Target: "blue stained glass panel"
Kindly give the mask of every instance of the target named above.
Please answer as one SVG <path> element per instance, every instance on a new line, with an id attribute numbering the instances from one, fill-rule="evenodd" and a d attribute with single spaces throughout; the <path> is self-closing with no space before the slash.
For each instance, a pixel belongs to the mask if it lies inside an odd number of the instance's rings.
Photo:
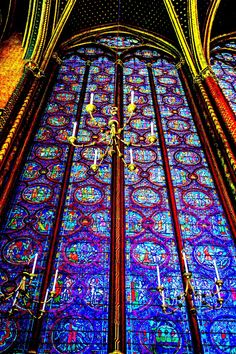
<path id="1" fill-rule="evenodd" d="M 142 144 L 142 148 L 133 148 L 133 159 L 137 170 L 131 173 L 126 167 L 125 174 L 126 244 L 126 294 L 127 302 L 126 306 L 127 318 L 127 353 L 186 353 L 191 350 L 191 345 L 187 313 L 184 305 L 181 311 L 171 312 L 167 315 L 162 312 L 162 297 L 157 289 L 158 283 L 157 264 L 160 270 L 161 281 L 165 288 L 165 300 L 169 307 L 177 307 L 176 294 L 182 292 L 182 285 L 175 239 L 166 187 L 166 181 L 159 144 L 147 147 L 151 123 L 153 121 L 155 134 L 157 134 L 157 130 L 152 102 L 151 91 L 148 78 L 148 73 L 145 63 L 136 58 L 125 63 L 124 70 L 124 107 L 130 103 L 130 80 L 127 68 L 131 68 L 135 78 L 134 87 L 134 102 L 138 107 L 124 133 L 124 138 L 129 141 L 130 131 L 137 136 L 137 142 Z M 174 100 L 179 105 L 183 100 Z M 187 180 L 185 174 L 181 181 Z M 127 147 L 126 156 L 130 155 Z M 145 91 L 142 87 L 145 82 Z M 146 138 L 143 143 L 144 133 Z M 135 181 L 130 184 L 130 180 Z"/>
<path id="2" fill-rule="evenodd" d="M 99 170 L 95 174 L 91 168 L 94 157 L 95 147 L 86 147 L 86 142 L 90 144 L 93 140 L 93 136 L 99 134 L 100 128 L 96 121 L 98 114 L 99 122 L 107 124 L 109 113 L 103 110 L 107 106 L 106 89 L 103 85 L 109 83 L 114 87 L 114 75 L 104 72 L 115 64 L 105 57 L 101 57 L 91 63 L 88 80 L 90 84 L 87 89 L 78 132 L 78 138 L 85 146 L 75 149 L 61 227 L 59 234 L 57 254 L 54 266 L 59 268 L 59 276 L 56 286 L 56 296 L 55 301 L 51 303 L 49 313 L 45 316 L 42 335 L 45 341 L 40 345 L 39 353 L 43 353 L 53 347 L 56 353 L 60 352 L 67 353 L 89 353 L 96 352 L 107 354 L 108 320 L 109 279 L 110 255 L 110 228 L 111 222 L 110 207 L 111 159 L 107 159 Z M 91 88 L 96 90 L 94 97 L 94 103 L 97 108 L 93 124 L 90 115 L 86 112 L 85 107 L 90 101 Z M 104 144 L 99 147 L 98 160 L 106 146 Z"/>
<path id="3" fill-rule="evenodd" d="M 76 113 L 77 100 L 80 93 L 84 70 L 84 61 L 77 57 L 65 61 L 59 71 L 56 84 L 53 88 L 45 110 L 42 116 L 30 150 L 27 157 L 10 205 L 6 220 L 1 230 L 1 241 L 0 245 L 2 254 L 1 269 L 3 276 L 0 286 L 0 294 L 13 291 L 19 284 L 23 271 L 31 272 L 35 255 L 38 252 L 36 268 L 37 277 L 33 278 L 30 288 L 31 310 L 35 313 L 36 305 L 31 299 L 36 299 L 40 291 L 55 220 L 56 212 L 59 201 L 62 180 L 65 170 L 68 151 L 68 145 L 57 141 L 57 133 L 62 127 L 66 135 L 70 132 L 70 125 Z M 1 303 L 0 307 L 1 313 L 1 330 L 0 353 L 8 349 L 13 353 L 23 353 L 27 352 L 34 320 L 32 316 L 25 310 L 26 306 L 20 298 L 17 303 L 19 315 L 11 320 L 5 320 L 7 313 L 11 308 L 13 297 L 6 302 Z M 71 66 L 80 67 L 80 73 L 71 73 Z M 77 81 L 76 93 L 72 93 L 72 81 Z M 66 108 L 70 104 L 70 111 Z"/>
<path id="4" fill-rule="evenodd" d="M 205 301 L 196 300 L 196 305 L 203 346 L 205 353 L 230 353 L 236 345 L 234 330 L 226 329 L 226 321 L 231 322 L 234 329 L 236 310 L 234 298 L 234 290 L 236 278 L 235 265 L 235 248 L 226 218 L 223 210 L 202 148 L 198 139 L 194 122 L 176 69 L 172 68 L 174 81 L 169 81 L 168 88 L 171 84 L 179 90 L 172 90 L 173 102 L 183 100 L 181 111 L 175 103 L 171 112 L 167 114 L 165 107 L 166 96 L 159 88 L 161 75 L 157 70 L 162 66 L 171 64 L 162 59 L 153 65 L 153 70 L 156 82 L 156 88 L 169 159 L 172 177 L 175 189 L 175 195 L 184 244 L 190 271 L 193 273 L 193 283 L 197 292 L 205 297 Z M 186 129 L 178 129 L 178 136 L 182 139 L 181 147 L 167 144 L 172 130 L 171 116 L 174 112 L 175 121 L 182 125 L 184 119 Z M 215 284 L 216 273 L 214 265 L 214 259 L 221 278 L 224 282 L 221 294 L 224 300 L 222 308 L 220 308 L 216 298 L 220 295 L 211 296 L 217 290 Z M 184 177 L 189 182 L 182 184 L 176 183 L 180 169 L 187 169 L 188 173 Z M 164 86 L 165 81 L 161 80 Z M 218 340 L 222 336 L 222 341 Z M 207 302 L 208 306 L 203 304 Z"/>

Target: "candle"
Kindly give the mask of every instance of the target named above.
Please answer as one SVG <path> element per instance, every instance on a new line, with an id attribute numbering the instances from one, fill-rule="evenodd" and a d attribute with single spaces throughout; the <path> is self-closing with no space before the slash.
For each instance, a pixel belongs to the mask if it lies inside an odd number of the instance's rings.
<path id="1" fill-rule="evenodd" d="M 46 305 L 49 292 L 49 289 L 47 289 L 44 300 L 42 310 L 43 312 L 45 309 Z"/>
<path id="2" fill-rule="evenodd" d="M 94 161 L 94 165 L 98 164 L 97 163 L 98 151 L 96 148 L 95 152 Z"/>
<path id="3" fill-rule="evenodd" d="M 185 252 L 183 249 L 182 253 L 184 262 L 185 268 L 186 273 L 189 273 L 187 262 Z"/>
<path id="4" fill-rule="evenodd" d="M 133 164 L 133 155 L 132 148 L 130 148 L 130 164 Z"/>
<path id="5" fill-rule="evenodd" d="M 160 276 L 160 272 L 158 264 L 156 267 L 157 271 L 158 285 L 159 288 L 161 285 Z"/>
<path id="6" fill-rule="evenodd" d="M 161 293 L 162 295 L 162 303 L 164 307 L 165 305 L 165 298 L 164 291 L 163 289 Z"/>
<path id="7" fill-rule="evenodd" d="M 217 266 L 216 261 L 217 260 L 213 260 L 213 263 L 215 270 L 217 278 L 217 280 L 220 280 L 220 278 Z"/>
<path id="8" fill-rule="evenodd" d="M 53 285 L 52 292 L 55 292 L 56 283 L 58 275 L 58 270 L 57 268 L 55 273 Z"/>
<path id="9" fill-rule="evenodd" d="M 134 102 L 134 91 L 131 91 L 131 104 L 135 103 Z"/>
<path id="10" fill-rule="evenodd" d="M 38 256 L 38 253 L 36 253 L 34 259 L 34 261 L 31 274 L 33 275 L 35 272 L 36 265 Z"/>
<path id="11" fill-rule="evenodd" d="M 72 136 L 75 137 L 76 135 L 77 122 L 74 122 L 73 125 L 73 131 Z"/>
<path id="12" fill-rule="evenodd" d="M 155 123 L 151 122 L 151 134 L 153 137 L 154 133 L 154 124 Z"/>
<path id="13" fill-rule="evenodd" d="M 94 93 L 91 93 L 90 98 L 90 104 L 93 104 Z"/>
<path id="14" fill-rule="evenodd" d="M 16 295 L 13 302 L 12 307 L 15 305 L 19 294 L 19 290 L 18 292 L 17 290 Z"/>

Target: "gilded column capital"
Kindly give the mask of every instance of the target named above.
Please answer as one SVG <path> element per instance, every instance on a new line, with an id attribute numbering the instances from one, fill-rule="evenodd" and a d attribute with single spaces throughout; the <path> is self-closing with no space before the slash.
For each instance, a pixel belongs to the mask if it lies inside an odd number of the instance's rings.
<path id="1" fill-rule="evenodd" d="M 59 56 L 57 52 L 55 52 L 52 54 L 52 58 L 56 61 L 57 64 L 61 65 L 62 64 L 62 60 Z"/>
<path id="2" fill-rule="evenodd" d="M 152 64 L 153 63 L 149 62 L 145 65 L 148 67 L 152 68 Z"/>
<path id="3" fill-rule="evenodd" d="M 123 61 L 121 59 L 117 59 L 115 62 L 115 64 L 122 66 L 123 66 Z"/>
<path id="4" fill-rule="evenodd" d="M 182 57 L 181 57 L 178 63 L 175 65 L 177 69 L 180 69 L 185 63 L 185 59 Z"/>
<path id="5" fill-rule="evenodd" d="M 212 78 L 216 79 L 215 73 L 213 71 L 211 67 L 211 66 L 208 65 L 208 66 L 203 69 L 200 73 L 202 80 L 206 79 L 208 77 L 214 77 Z"/>
<path id="6" fill-rule="evenodd" d="M 26 70 L 27 70 L 31 71 L 36 78 L 40 78 L 45 76 L 44 72 L 39 67 L 37 63 L 32 60 L 29 60 L 29 61 L 25 63 L 25 66 Z"/>

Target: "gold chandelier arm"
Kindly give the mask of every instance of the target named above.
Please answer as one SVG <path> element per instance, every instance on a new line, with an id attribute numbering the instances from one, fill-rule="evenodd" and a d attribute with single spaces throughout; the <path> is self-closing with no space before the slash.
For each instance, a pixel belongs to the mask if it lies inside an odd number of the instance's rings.
<path id="1" fill-rule="evenodd" d="M 75 136 L 71 136 L 67 138 L 68 141 L 72 146 L 77 147 L 83 148 L 86 147 L 94 146 L 96 143 L 97 142 L 87 143 L 89 144 L 84 144 L 76 143 L 77 139 Z"/>

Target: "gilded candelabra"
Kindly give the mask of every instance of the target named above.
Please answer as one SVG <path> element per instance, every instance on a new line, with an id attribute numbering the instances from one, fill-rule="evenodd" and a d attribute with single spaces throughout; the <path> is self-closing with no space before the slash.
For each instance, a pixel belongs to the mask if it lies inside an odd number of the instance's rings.
<path id="1" fill-rule="evenodd" d="M 12 315 L 19 310 L 27 311 L 35 318 L 41 318 L 46 311 L 46 307 L 48 303 L 52 301 L 55 295 L 55 291 L 56 283 L 58 275 L 58 269 L 56 269 L 52 290 L 47 289 L 45 296 L 43 301 L 39 301 L 33 297 L 32 293 L 35 289 L 34 287 L 33 280 L 39 275 L 35 273 L 36 265 L 38 257 L 38 253 L 36 253 L 34 257 L 33 266 L 31 272 L 23 271 L 20 282 L 12 291 L 5 293 L 0 294 L 0 298 L 1 302 L 5 302 L 13 300 L 11 307 L 9 311 L 9 315 Z M 34 314 L 32 307 L 36 303 L 40 304 L 39 315 Z"/>
<path id="2" fill-rule="evenodd" d="M 185 252 L 186 251 L 182 250 L 182 255 L 184 263 L 185 269 L 183 276 L 185 280 L 185 287 L 184 291 L 177 295 L 176 299 L 177 305 L 176 307 L 168 304 L 167 303 L 165 295 L 165 288 L 161 283 L 160 270 L 157 264 L 157 276 L 158 284 L 157 289 L 160 294 L 161 298 L 161 305 L 162 309 L 165 314 L 170 314 L 181 308 L 186 297 L 190 296 L 191 301 L 192 305 L 190 309 L 191 313 L 196 313 L 196 308 L 194 304 L 194 300 L 198 300 L 206 309 L 211 310 L 216 310 L 221 308 L 223 304 L 224 300 L 221 295 L 223 281 L 224 280 L 220 279 L 218 268 L 215 260 L 213 260 L 213 264 L 215 269 L 216 274 L 215 283 L 214 281 L 215 288 L 208 294 L 203 293 L 200 291 L 196 291 L 192 283 L 192 272 L 190 272 L 188 266 Z M 210 298 L 212 303 L 213 298 L 217 298 L 216 302 L 213 306 L 208 300 Z"/>
<path id="3" fill-rule="evenodd" d="M 136 109 L 136 105 L 134 103 L 134 91 L 131 91 L 131 103 L 127 106 L 128 116 L 127 121 L 121 128 L 119 121 L 117 117 L 118 113 L 118 108 L 114 106 L 111 109 L 111 118 L 109 119 L 107 128 L 105 129 L 99 126 L 94 117 L 94 112 L 96 111 L 96 107 L 93 102 L 93 92 L 90 98 L 90 103 L 86 106 L 86 110 L 90 116 L 92 121 L 100 128 L 100 132 L 104 134 L 105 136 L 93 142 L 85 144 L 78 143 L 76 134 L 77 128 L 77 124 L 78 123 L 74 122 L 72 136 L 69 136 L 68 139 L 69 143 L 75 147 L 87 147 L 96 145 L 103 144 L 107 145 L 105 152 L 101 155 L 99 161 L 97 148 L 95 151 L 95 154 L 93 164 L 92 163 L 91 168 L 95 173 L 102 164 L 104 160 L 108 155 L 112 156 L 117 153 L 118 157 L 121 158 L 125 165 L 130 171 L 134 171 L 136 167 L 133 160 L 133 155 L 132 148 L 130 148 L 130 162 L 127 164 L 124 158 L 121 147 L 121 142 L 124 146 L 131 147 L 143 147 L 144 145 L 134 143 L 130 141 L 126 141 L 122 139 L 122 134 L 128 124 L 129 124 Z M 154 125 L 151 121 L 151 129 L 150 134 L 148 137 L 148 143 L 144 146 L 147 147 L 152 145 L 158 140 L 154 134 Z"/>

